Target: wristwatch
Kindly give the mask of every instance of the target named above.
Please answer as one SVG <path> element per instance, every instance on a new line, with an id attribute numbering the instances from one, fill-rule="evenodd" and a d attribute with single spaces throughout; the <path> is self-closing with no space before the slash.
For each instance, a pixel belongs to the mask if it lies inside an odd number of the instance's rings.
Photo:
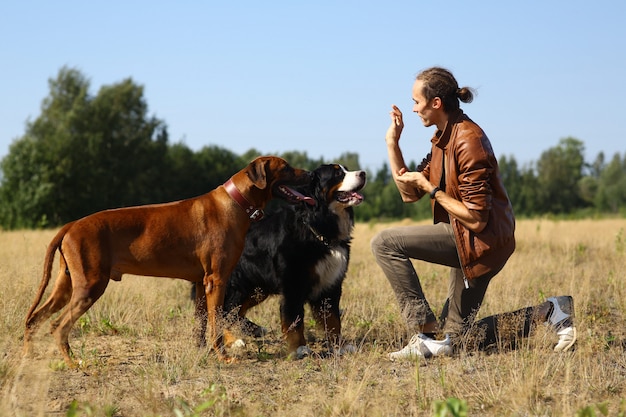
<path id="1" fill-rule="evenodd" d="M 430 192 L 430 198 L 433 199 L 434 199 L 437 192 L 442 190 L 437 186 Z"/>

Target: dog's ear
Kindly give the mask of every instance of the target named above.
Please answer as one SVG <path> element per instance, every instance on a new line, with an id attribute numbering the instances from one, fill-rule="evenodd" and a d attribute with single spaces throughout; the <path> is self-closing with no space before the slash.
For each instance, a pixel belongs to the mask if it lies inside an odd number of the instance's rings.
<path id="1" fill-rule="evenodd" d="M 254 160 L 250 163 L 246 172 L 249 178 L 256 187 L 260 189 L 265 189 L 267 185 L 267 168 L 270 162 L 270 160 L 266 158 L 259 157 Z"/>

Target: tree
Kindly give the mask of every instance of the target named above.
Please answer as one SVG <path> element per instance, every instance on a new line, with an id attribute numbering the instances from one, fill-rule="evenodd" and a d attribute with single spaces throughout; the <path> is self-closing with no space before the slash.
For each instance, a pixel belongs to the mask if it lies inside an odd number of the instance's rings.
<path id="1" fill-rule="evenodd" d="M 502 156 L 499 161 L 499 168 L 500 174 L 503 184 L 512 203 L 515 213 L 519 212 L 521 202 L 522 188 L 521 176 L 516 159 L 512 156 L 509 158 Z"/>
<path id="2" fill-rule="evenodd" d="M 619 154 L 615 154 L 613 158 L 602 171 L 598 183 L 598 189 L 594 199 L 595 208 L 601 211 L 607 211 L 616 213 L 626 205 L 626 153 L 622 161 Z"/>
<path id="3" fill-rule="evenodd" d="M 538 186 L 536 193 L 539 198 L 541 211 L 553 213 L 568 213 L 584 206 L 579 190 L 579 183 L 583 176 L 584 158 L 584 146 L 582 142 L 572 137 L 560 139 L 559 145 L 542 153 L 537 165 L 537 176 Z"/>
<path id="4" fill-rule="evenodd" d="M 40 115 L 36 120 L 27 124 L 25 135 L 14 142 L 1 165 L 4 177 L 0 189 L 1 196 L 0 223 L 4 228 L 33 227 L 45 225 L 55 226 L 103 209 L 152 202 L 163 197 L 157 174 L 163 165 L 167 149 L 168 136 L 166 126 L 158 119 L 147 116 L 147 105 L 143 97 L 143 87 L 138 86 L 128 79 L 114 85 L 102 87 L 96 97 L 89 96 L 89 81 L 77 70 L 63 67 L 56 78 L 49 80 L 50 95 L 43 100 Z"/>
<path id="5" fill-rule="evenodd" d="M 246 166 L 251 161 L 242 161 L 241 158 L 229 150 L 216 146 L 208 146 L 202 148 L 195 156 L 197 162 L 200 168 L 201 172 L 200 176 L 202 184 L 200 189 L 201 193 L 205 193 L 213 189 L 227 181 L 232 175 Z"/>
<path id="6" fill-rule="evenodd" d="M 512 202 L 516 215 L 521 215 L 530 216 L 544 213 L 542 205 L 542 198 L 537 191 L 540 187 L 533 164 L 530 164 L 523 167 L 520 171 L 520 181 L 521 185 L 519 189 L 519 193 L 514 201 Z"/>
<path id="7" fill-rule="evenodd" d="M 161 187 L 166 193 L 163 201 L 172 201 L 184 199 L 207 193 L 225 182 L 236 172 L 248 164 L 249 160 L 238 156 L 226 149 L 214 145 L 203 147 L 199 152 L 193 152 L 185 144 L 178 143 L 168 147 L 166 161 L 161 172 Z"/>
<path id="8" fill-rule="evenodd" d="M 358 153 L 347 152 L 343 153 L 337 158 L 330 162 L 337 163 L 342 165 L 348 169 L 353 171 L 360 170 L 359 156 Z"/>
<path id="9" fill-rule="evenodd" d="M 307 154 L 307 152 L 293 151 L 288 151 L 290 152 L 285 152 L 280 155 L 279 156 L 286 160 L 291 166 L 299 168 L 308 170 L 312 170 L 316 168 L 320 165 L 324 163 L 324 161 L 322 158 L 315 160 L 310 159 Z"/>
<path id="10" fill-rule="evenodd" d="M 587 203 L 593 204 L 598 191 L 602 173 L 606 166 L 605 160 L 603 152 L 600 152 L 592 164 L 587 165 L 589 174 L 582 178 L 579 184 L 581 198 Z"/>
<path id="11" fill-rule="evenodd" d="M 165 124 L 156 118 L 147 116 L 147 104 L 143 97 L 143 87 L 135 85 L 130 78 L 111 86 L 103 86 L 96 97 L 89 101 L 89 112 L 83 120 L 90 124 L 81 128 L 73 138 L 77 147 L 88 145 L 80 164 L 90 163 L 83 169 L 82 182 L 78 188 L 85 191 L 83 200 L 77 204 L 76 211 L 71 218 L 107 208 L 119 207 L 164 201 L 164 193 L 158 181 L 158 172 L 162 169 L 167 151 L 168 136 Z"/>
<path id="12" fill-rule="evenodd" d="M 51 173 L 42 169 L 34 173 L 32 167 L 47 166 L 45 159 L 46 153 L 38 149 L 33 138 L 26 136 L 23 139 L 12 144 L 8 155 L 3 159 L 0 165 L 4 173 L 2 185 L 0 189 L 0 227 L 8 229 L 44 226 L 48 223 L 45 204 L 51 204 L 51 198 L 53 185 L 48 179 Z"/>
<path id="13" fill-rule="evenodd" d="M 63 68 L 55 80 L 49 80 L 50 94 L 42 103 L 42 116 L 28 124 L 26 134 L 11 145 L 9 153 L 2 161 L 4 180 L 2 184 L 3 206 L 3 214 L 2 218 L 4 227 L 30 227 L 45 224 L 49 221 L 56 223 L 60 221 L 58 213 L 66 211 L 68 207 L 67 191 L 57 185 L 58 178 L 69 182 L 78 176 L 70 174 L 73 165 L 72 154 L 71 132 L 77 130 L 77 126 L 82 124 L 86 109 L 88 82 L 79 72 Z M 75 153 L 83 152 L 83 147 L 79 146 Z"/>

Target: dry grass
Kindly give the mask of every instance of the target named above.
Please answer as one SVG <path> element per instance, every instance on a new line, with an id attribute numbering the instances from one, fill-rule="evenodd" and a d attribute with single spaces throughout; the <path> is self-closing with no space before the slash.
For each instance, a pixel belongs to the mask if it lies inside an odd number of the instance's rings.
<path id="1" fill-rule="evenodd" d="M 465 400 L 471 416 L 570 416 L 606 407 L 610 416 L 626 414 L 626 313 L 626 220 L 593 221 L 520 221 L 517 228 L 518 250 L 491 286 L 480 314 L 484 316 L 535 304 L 552 295 L 571 294 L 575 298 L 579 339 L 574 352 L 557 355 L 550 350 L 555 336 L 542 327 L 516 351 L 492 354 L 481 353 L 414 363 L 390 363 L 385 354 L 400 346 L 405 335 L 393 293 L 370 253 L 369 240 L 384 224 L 357 224 L 350 267 L 342 301 L 345 337 L 359 347 L 358 353 L 342 357 L 313 356 L 300 361 L 285 360 L 275 298 L 253 310 L 251 317 L 272 331 L 263 341 L 248 340 L 247 346 L 236 353 L 241 360 L 231 365 L 218 364 L 209 352 L 195 347 L 192 338 L 193 310 L 187 282 L 126 276 L 121 283 L 112 282 L 102 298 L 77 324 L 69 342 L 84 366 L 78 370 L 66 370 L 44 326 L 35 343 L 36 357 L 25 362 L 20 356 L 24 317 L 39 284 L 44 250 L 54 232 L 0 232 L 0 388 L 2 392 L 0 415 L 187 416 L 203 415 L 252 416 L 432 416 L 435 402 L 453 398 Z M 443 304 L 447 285 L 447 269 L 420 263 L 416 265 L 430 302 L 437 308 Z"/>

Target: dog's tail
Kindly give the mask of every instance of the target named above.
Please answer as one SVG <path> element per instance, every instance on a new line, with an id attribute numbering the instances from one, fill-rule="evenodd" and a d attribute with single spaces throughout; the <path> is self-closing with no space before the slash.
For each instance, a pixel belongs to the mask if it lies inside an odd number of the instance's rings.
<path id="1" fill-rule="evenodd" d="M 49 244 L 45 255 L 43 277 L 36 297 L 33 304 L 30 308 L 26 317 L 27 324 L 32 315 L 39 304 L 47 287 L 51 277 L 52 267 L 56 252 L 56 250 L 60 248 L 62 241 L 67 232 L 74 222 L 70 222 L 61 228 Z"/>

